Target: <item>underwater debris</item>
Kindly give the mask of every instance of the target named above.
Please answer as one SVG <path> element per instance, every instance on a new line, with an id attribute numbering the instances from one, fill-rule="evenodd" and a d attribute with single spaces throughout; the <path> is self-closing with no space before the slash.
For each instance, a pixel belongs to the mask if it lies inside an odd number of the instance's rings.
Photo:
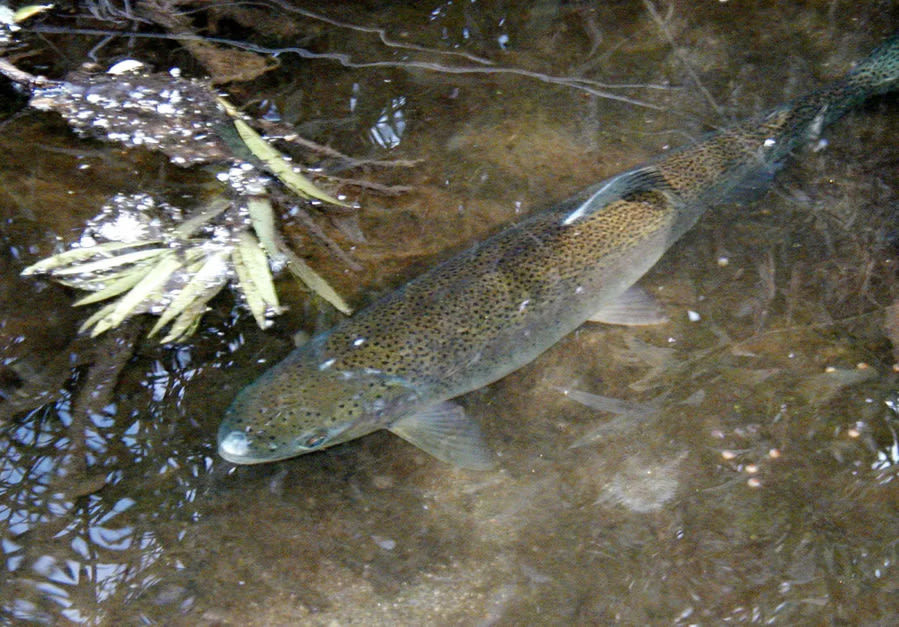
<path id="1" fill-rule="evenodd" d="M 612 436 L 625 435 L 644 425 L 658 416 L 660 412 L 667 393 L 662 394 L 648 403 L 641 403 L 603 396 L 573 389 L 554 386 L 557 391 L 561 392 L 564 396 L 590 408 L 598 411 L 616 414 L 614 418 L 594 427 L 575 441 L 569 448 L 577 448 L 594 444 Z"/>
<path id="2" fill-rule="evenodd" d="M 161 342 L 179 341 L 193 333 L 207 308 L 205 304 L 229 283 L 235 285 L 260 328 L 269 327 L 272 317 L 281 312 L 271 271 L 286 267 L 308 287 L 346 315 L 352 310 L 334 289 L 286 246 L 276 232 L 274 210 L 267 193 L 275 178 L 300 197 L 345 207 L 347 203 L 321 190 L 296 170 L 295 166 L 240 118 L 238 112 L 202 81 L 181 78 L 179 72 L 148 74 L 139 72 L 143 65 L 118 63 L 115 74 L 88 75 L 77 72 L 61 82 L 45 82 L 34 87 L 30 106 L 62 115 L 79 134 L 134 147 L 141 146 L 164 153 L 175 164 L 182 166 L 222 162 L 231 164 L 216 177 L 225 186 L 220 196 L 185 220 L 184 211 L 145 194 L 116 195 L 87 226 L 80 240 L 68 251 L 49 257 L 23 270 L 23 275 L 46 274 L 65 285 L 94 293 L 74 303 L 78 306 L 116 298 L 84 321 L 81 330 L 95 336 L 142 312 L 161 316 L 150 332 L 151 337 L 171 323 Z"/>
<path id="3" fill-rule="evenodd" d="M 634 513 L 643 514 L 660 510 L 676 496 L 681 480 L 681 463 L 688 457 L 688 452 L 683 451 L 662 459 L 642 455 L 628 458 L 622 464 L 620 469 L 602 489 L 594 505 L 620 506 Z"/>
<path id="4" fill-rule="evenodd" d="M 329 284 L 303 262 L 274 235 L 273 207 L 265 198 L 250 198 L 246 203 L 233 203 L 220 197 L 186 220 L 181 220 L 181 210 L 145 194 L 119 195 L 112 198 L 88 224 L 80 240 L 69 250 L 41 261 L 25 269 L 23 275 L 46 274 L 62 284 L 93 293 L 76 301 L 75 307 L 117 298 L 86 319 L 79 330 L 95 336 L 117 326 L 133 315 L 149 313 L 161 316 L 148 335 L 153 336 L 171 322 L 171 327 L 160 341 L 164 343 L 178 341 L 192 334 L 207 309 L 206 305 L 227 283 L 235 283 L 260 328 L 268 328 L 273 317 L 282 311 L 275 291 L 271 268 L 286 266 L 315 291 L 344 311 L 350 310 Z M 252 225 L 258 237 L 249 232 L 248 225 Z"/>
<path id="5" fill-rule="evenodd" d="M 133 147 L 142 146 L 164 153 L 173 163 L 184 166 L 227 161 L 234 157 L 234 151 L 224 137 L 230 118 L 217 103 L 217 95 L 203 81 L 181 78 L 176 71 L 172 73 L 87 74 L 82 72 L 71 73 L 65 80 L 34 88 L 29 104 L 35 109 L 59 113 L 78 134 Z"/>
<path id="6" fill-rule="evenodd" d="M 813 405 L 819 405 L 830 402 L 835 398 L 845 389 L 878 377 L 877 370 L 861 362 L 853 369 L 845 369 L 829 367 L 823 372 L 812 376 L 803 381 L 798 387 L 798 393 L 809 403 Z"/>

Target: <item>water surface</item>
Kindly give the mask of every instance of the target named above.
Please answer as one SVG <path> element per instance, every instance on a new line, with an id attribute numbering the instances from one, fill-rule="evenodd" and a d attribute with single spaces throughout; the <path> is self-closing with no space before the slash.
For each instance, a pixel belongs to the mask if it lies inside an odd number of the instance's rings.
<path id="1" fill-rule="evenodd" d="M 234 467 L 215 455 L 214 431 L 232 395 L 291 349 L 293 331 L 326 329 L 338 315 L 319 311 L 287 276 L 277 285 L 291 309 L 263 332 L 228 293 L 215 300 L 198 334 L 187 344 L 161 347 L 140 338 L 148 327 L 137 323 L 98 341 L 77 340 L 74 329 L 90 312 L 71 309 L 77 295 L 47 281 L 19 278 L 22 267 L 78 238 L 79 230 L 114 193 L 147 191 L 182 202 L 207 194 L 211 173 L 180 170 L 155 155 L 77 138 L 53 115 L 31 113 L 1 122 L 0 371 L 7 414 L 18 390 L 45 387 L 46 403 L 11 416 L 0 430 L 0 621 L 45 624 L 325 625 L 706 624 L 725 622 L 884 624 L 899 613 L 898 420 L 887 404 L 898 390 L 895 370 L 896 230 L 899 109 L 895 95 L 875 100 L 825 133 L 827 144 L 800 152 L 762 197 L 715 209 L 641 281 L 664 304 L 672 322 L 645 330 L 586 325 L 532 364 L 460 401 L 481 422 L 501 461 L 497 472 L 467 472 L 444 465 L 385 432 L 316 454 L 259 467 Z M 282 56 L 279 70 L 233 90 L 235 99 L 252 95 L 311 139 L 359 157 L 421 159 L 413 169 L 365 170 L 358 175 L 414 188 L 398 198 L 361 193 L 358 224 L 365 241 L 353 241 L 330 220 L 316 214 L 317 224 L 353 255 L 362 270 L 353 271 L 316 243 L 299 220 L 282 216 L 288 239 L 357 306 L 517 217 L 740 117 L 753 115 L 838 77 L 899 24 L 894 4 L 689 2 L 643 3 L 346 3 L 328 13 L 342 23 L 384 27 L 388 43 L 360 31 L 280 13 L 286 35 L 328 52 L 352 51 L 355 62 L 392 61 L 393 66 L 346 68 L 333 61 Z M 645 106 L 514 73 L 448 73 L 435 66 L 489 67 L 473 59 L 397 47 L 398 42 L 465 54 L 552 77 L 579 77 L 635 87 L 607 90 Z M 643 404 L 623 417 L 582 405 L 559 392 L 560 387 Z M 184 53 L 146 43 L 157 64 L 185 63 Z M 62 39 L 74 60 L 100 42 L 87 36 Z M 126 49 L 121 42 L 99 52 L 105 62 Z"/>

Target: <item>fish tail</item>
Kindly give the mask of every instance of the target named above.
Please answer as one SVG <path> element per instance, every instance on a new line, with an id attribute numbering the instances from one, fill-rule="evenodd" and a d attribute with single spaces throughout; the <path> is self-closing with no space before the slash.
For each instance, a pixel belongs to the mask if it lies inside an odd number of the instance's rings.
<path id="1" fill-rule="evenodd" d="M 792 136 L 801 137 L 814 137 L 822 129 L 838 119 L 848 111 L 873 96 L 890 92 L 899 89 L 899 30 L 885 40 L 841 79 L 788 105 L 784 110 L 789 110 L 790 124 L 795 130 Z"/>
<path id="2" fill-rule="evenodd" d="M 886 93 L 899 88 L 899 30 L 888 38 L 867 57 L 859 63 L 846 77 L 846 82 L 867 96 Z"/>

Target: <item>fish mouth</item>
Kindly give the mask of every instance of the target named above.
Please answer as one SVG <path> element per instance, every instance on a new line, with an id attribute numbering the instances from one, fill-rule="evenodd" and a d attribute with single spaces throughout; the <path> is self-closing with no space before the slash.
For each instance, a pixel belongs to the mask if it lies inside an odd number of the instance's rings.
<path id="1" fill-rule="evenodd" d="M 218 433 L 218 453 L 222 458 L 231 463 L 241 465 L 252 465 L 278 461 L 299 455 L 302 452 L 286 447 L 279 447 L 261 451 L 257 442 L 242 430 L 223 428 Z"/>
<path id="2" fill-rule="evenodd" d="M 252 454 L 252 449 L 250 444 L 250 440 L 245 432 L 236 430 L 224 432 L 220 432 L 218 440 L 218 454 L 227 461 L 236 464 L 246 465 L 251 464 L 256 464 L 274 461 L 279 458 L 275 456 L 269 457 L 262 457 Z"/>
<path id="3" fill-rule="evenodd" d="M 325 449 L 336 444 L 344 442 L 346 438 L 340 437 L 347 429 L 349 425 L 328 429 L 323 429 L 306 433 L 287 443 L 262 448 L 258 439 L 251 436 L 245 430 L 235 429 L 223 424 L 218 435 L 218 454 L 227 461 L 235 464 L 244 465 L 258 464 L 278 461 Z M 308 443 L 313 440 L 317 443 L 314 446 Z M 372 431 L 368 429 L 365 433 Z"/>

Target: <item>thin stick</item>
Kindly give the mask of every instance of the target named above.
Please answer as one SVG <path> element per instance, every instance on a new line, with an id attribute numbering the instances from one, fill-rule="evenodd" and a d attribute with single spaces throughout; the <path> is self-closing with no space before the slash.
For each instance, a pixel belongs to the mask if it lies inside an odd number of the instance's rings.
<path id="1" fill-rule="evenodd" d="M 610 89 L 641 88 L 671 90 L 669 86 L 646 84 L 633 84 L 613 85 L 581 78 L 561 77 L 519 68 L 504 67 L 449 66 L 438 63 L 423 61 L 383 61 L 361 62 L 353 61 L 350 53 L 316 53 L 300 47 L 272 48 L 230 39 L 184 34 L 137 33 L 133 32 L 123 33 L 101 29 L 56 27 L 48 25 L 36 25 L 22 31 L 103 36 L 120 36 L 132 38 L 165 39 L 180 41 L 202 41 L 221 44 L 261 54 L 276 56 L 292 53 L 306 59 L 326 60 L 335 61 L 345 67 L 353 69 L 385 68 L 416 69 L 456 75 L 479 74 L 504 74 L 520 76 L 543 82 L 572 88 L 603 98 L 654 110 L 665 110 L 666 107 L 606 91 Z"/>
<path id="2" fill-rule="evenodd" d="M 53 82 L 41 76 L 35 76 L 16 67 L 0 56 L 0 74 L 2 74 L 14 82 L 30 87 L 47 85 Z"/>
<path id="3" fill-rule="evenodd" d="M 291 211 L 300 221 L 308 232 L 322 242 L 331 253 L 351 269 L 358 272 L 362 270 L 362 266 L 357 262 L 347 253 L 316 224 L 309 213 L 298 206 L 293 206 Z"/>
<path id="4" fill-rule="evenodd" d="M 365 33 L 377 34 L 384 45 L 389 47 L 450 56 L 458 56 L 483 65 L 494 65 L 493 61 L 464 52 L 436 50 L 414 44 L 410 44 L 394 41 L 388 38 L 385 29 L 376 27 L 361 26 L 345 22 L 300 8 L 292 6 L 280 0 L 268 0 L 273 4 L 288 12 L 294 13 L 339 27 Z"/>

